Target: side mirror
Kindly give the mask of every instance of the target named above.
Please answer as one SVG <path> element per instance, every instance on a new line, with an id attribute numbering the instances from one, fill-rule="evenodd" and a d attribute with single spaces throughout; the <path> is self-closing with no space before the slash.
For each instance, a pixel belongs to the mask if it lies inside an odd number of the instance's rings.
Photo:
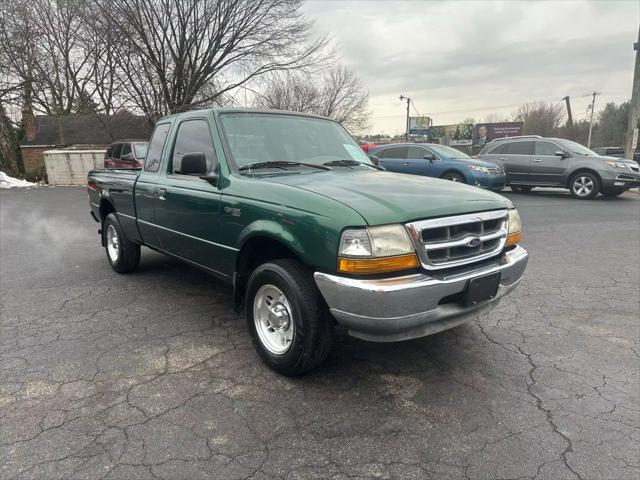
<path id="1" fill-rule="evenodd" d="M 436 160 L 436 156 L 434 154 L 430 153 L 431 154 L 426 154 L 424 157 L 424 159 L 428 160 L 432 163 Z"/>
<path id="2" fill-rule="evenodd" d="M 193 175 L 204 176 L 206 173 L 206 162 L 205 155 L 201 152 L 192 152 L 190 153 L 185 153 L 182 157 L 181 165 L 181 169 L 179 173 L 187 175 Z"/>
<path id="3" fill-rule="evenodd" d="M 133 161 L 133 157 L 132 153 L 128 153 L 123 155 L 120 157 L 120 160 L 127 161 Z"/>
<path id="4" fill-rule="evenodd" d="M 567 158 L 570 156 L 567 152 L 561 151 L 556 151 L 554 154 L 554 155 L 559 157 L 562 159 Z"/>
<path id="5" fill-rule="evenodd" d="M 369 159 L 371 160 L 374 165 L 379 166 L 379 157 L 375 155 L 371 154 L 373 155 L 368 155 Z"/>

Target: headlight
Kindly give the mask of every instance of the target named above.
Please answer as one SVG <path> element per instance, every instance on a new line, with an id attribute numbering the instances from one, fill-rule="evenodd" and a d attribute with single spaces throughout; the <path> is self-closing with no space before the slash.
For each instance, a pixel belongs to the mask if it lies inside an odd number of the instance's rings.
<path id="1" fill-rule="evenodd" d="M 487 167 L 472 165 L 470 165 L 469 168 L 470 170 L 475 171 L 479 171 L 486 174 L 489 174 L 489 171 Z"/>
<path id="2" fill-rule="evenodd" d="M 404 226 L 400 225 L 387 225 L 389 226 L 370 227 L 363 229 L 350 229 L 343 232 L 339 247 L 338 270 L 347 273 L 381 273 L 416 268 L 419 263 L 412 243 Z"/>
<path id="3" fill-rule="evenodd" d="M 614 168 L 626 168 L 627 164 L 623 162 L 619 162 L 611 160 L 606 160 L 605 163 Z"/>
<path id="4" fill-rule="evenodd" d="M 507 237 L 506 246 L 516 245 L 521 239 L 521 220 L 518 212 L 515 208 L 508 210 L 508 233 Z"/>

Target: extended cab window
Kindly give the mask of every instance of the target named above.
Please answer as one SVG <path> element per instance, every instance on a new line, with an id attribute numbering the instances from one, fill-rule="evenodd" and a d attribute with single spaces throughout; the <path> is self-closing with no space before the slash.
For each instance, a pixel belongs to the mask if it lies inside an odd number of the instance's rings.
<path id="1" fill-rule="evenodd" d="M 515 142 L 507 144 L 507 149 L 506 153 L 513 155 L 533 155 L 534 145 L 534 141 L 521 141 L 519 142 Z"/>
<path id="2" fill-rule="evenodd" d="M 145 162 L 144 171 L 157 172 L 159 168 L 160 164 L 163 147 L 169 131 L 170 125 L 169 123 L 163 123 L 157 125 L 154 131 Z"/>
<path id="3" fill-rule="evenodd" d="M 188 153 L 202 153 L 205 155 L 207 171 L 212 172 L 216 164 L 215 152 L 209 126 L 207 121 L 203 119 L 184 120 L 179 126 L 173 150 L 170 173 L 181 173 L 181 161 L 183 156 Z"/>

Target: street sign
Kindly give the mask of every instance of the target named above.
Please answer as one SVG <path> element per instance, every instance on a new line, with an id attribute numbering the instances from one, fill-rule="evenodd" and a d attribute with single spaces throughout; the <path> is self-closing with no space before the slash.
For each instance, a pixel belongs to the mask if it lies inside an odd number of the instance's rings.
<path id="1" fill-rule="evenodd" d="M 636 128 L 633 130 L 632 145 L 632 149 L 631 147 L 632 152 L 636 150 L 638 143 L 638 138 L 639 130 L 640 129 Z"/>

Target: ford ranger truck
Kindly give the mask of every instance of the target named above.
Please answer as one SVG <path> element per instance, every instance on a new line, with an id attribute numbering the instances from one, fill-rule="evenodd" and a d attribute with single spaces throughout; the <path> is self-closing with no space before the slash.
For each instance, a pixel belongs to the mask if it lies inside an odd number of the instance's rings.
<path id="1" fill-rule="evenodd" d="M 298 375 L 322 363 L 329 353 L 337 325 L 359 339 L 378 342 L 396 342 L 433 334 L 470 321 L 492 308 L 519 284 L 527 265 L 528 253 L 520 246 L 521 220 L 511 201 L 490 191 L 443 180 L 388 172 L 373 164 L 346 130 L 337 123 L 322 117 L 277 111 L 210 109 L 170 115 L 157 122 L 142 170 L 96 170 L 89 172 L 87 186 L 92 217 L 102 225 L 99 230 L 109 263 L 116 272 L 127 273 L 137 269 L 142 245 L 197 267 L 232 285 L 235 305 L 245 313 L 248 330 L 260 357 L 269 367 L 285 375 Z"/>

